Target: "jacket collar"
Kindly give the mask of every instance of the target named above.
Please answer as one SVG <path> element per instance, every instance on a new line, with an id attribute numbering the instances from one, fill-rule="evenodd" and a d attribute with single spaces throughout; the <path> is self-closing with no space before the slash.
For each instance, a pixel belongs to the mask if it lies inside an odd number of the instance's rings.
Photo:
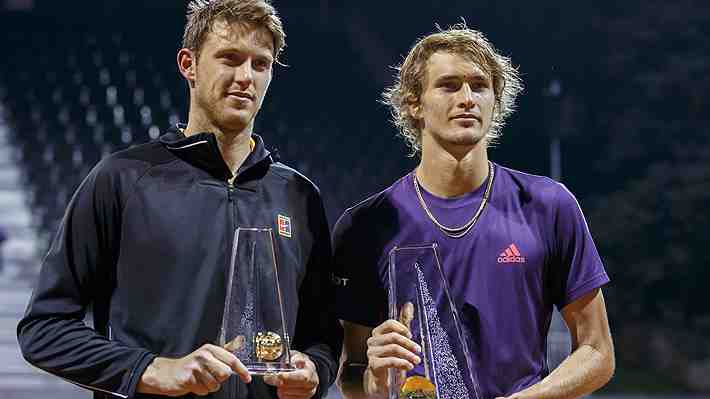
<path id="1" fill-rule="evenodd" d="M 206 132 L 194 134 L 186 138 L 182 131 L 187 126 L 179 123 L 159 138 L 160 143 L 175 156 L 192 165 L 207 172 L 214 177 L 223 181 L 231 179 L 233 175 L 223 158 L 219 149 L 216 137 L 213 133 Z M 272 152 L 266 149 L 262 138 L 256 134 L 252 134 L 255 146 L 238 170 L 235 184 L 261 176 L 266 172 L 265 168 L 279 159 L 276 151 Z"/>

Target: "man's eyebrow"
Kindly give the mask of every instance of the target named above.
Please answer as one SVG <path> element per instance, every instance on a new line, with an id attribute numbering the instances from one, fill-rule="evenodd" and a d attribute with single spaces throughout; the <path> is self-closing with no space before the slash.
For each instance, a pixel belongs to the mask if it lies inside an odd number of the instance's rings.
<path id="1" fill-rule="evenodd" d="M 491 79 L 484 74 L 479 72 L 475 72 L 471 74 L 446 74 L 439 77 L 434 80 L 438 82 L 443 82 L 453 80 L 461 80 L 479 82 L 484 82 L 489 83 Z"/>
<path id="2" fill-rule="evenodd" d="M 267 53 L 263 54 L 257 55 L 258 58 L 261 58 L 266 60 L 269 62 L 274 62 L 274 58 L 271 53 Z"/>
<path id="3" fill-rule="evenodd" d="M 440 82 L 452 80 L 460 80 L 461 78 L 461 76 L 457 74 L 445 74 L 436 78 L 435 81 Z"/>
<path id="4" fill-rule="evenodd" d="M 223 55 L 229 53 L 244 53 L 249 52 L 241 48 L 237 47 L 224 47 L 216 50 L 215 55 Z M 255 58 L 265 59 L 273 63 L 274 58 L 270 52 L 265 51 L 263 52 L 256 52 L 254 55 Z"/>
<path id="5" fill-rule="evenodd" d="M 220 47 L 222 48 L 218 48 L 215 52 L 216 54 L 235 53 L 239 53 L 243 52 L 243 50 L 239 48 L 235 47 Z"/>
<path id="6" fill-rule="evenodd" d="M 491 83 L 491 78 L 485 73 L 482 71 L 475 71 L 475 72 L 467 76 L 468 80 L 473 81 L 482 81 L 487 83 Z"/>

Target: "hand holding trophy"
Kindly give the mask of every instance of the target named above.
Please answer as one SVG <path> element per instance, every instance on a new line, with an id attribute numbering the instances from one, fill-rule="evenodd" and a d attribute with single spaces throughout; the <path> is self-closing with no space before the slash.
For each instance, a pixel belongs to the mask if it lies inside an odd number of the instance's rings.
<path id="1" fill-rule="evenodd" d="M 393 383 L 398 387 L 406 377 L 406 372 L 411 370 L 421 363 L 421 359 L 418 355 L 422 349 L 416 342 L 412 341 L 412 335 L 410 331 L 411 322 L 413 317 L 413 306 L 405 304 L 398 320 L 390 319 L 373 329 L 372 335 L 367 341 L 367 354 L 368 360 L 366 384 L 367 384 L 366 393 L 371 396 L 378 397 L 387 396 L 389 387 Z M 392 368 L 394 372 L 394 379 L 390 381 L 389 372 Z"/>

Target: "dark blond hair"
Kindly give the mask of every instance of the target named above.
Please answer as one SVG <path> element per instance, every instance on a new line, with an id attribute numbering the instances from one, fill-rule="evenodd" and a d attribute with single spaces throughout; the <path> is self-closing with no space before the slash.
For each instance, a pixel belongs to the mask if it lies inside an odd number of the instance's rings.
<path id="1" fill-rule="evenodd" d="M 215 21 L 223 20 L 229 23 L 245 23 L 260 27 L 264 27 L 272 34 L 274 47 L 274 58 L 276 62 L 285 45 L 285 33 L 281 21 L 269 0 L 193 0 L 188 4 L 187 19 L 185 27 L 182 46 L 193 51 L 198 55 L 208 33 L 212 28 Z"/>
<path id="2" fill-rule="evenodd" d="M 443 51 L 463 56 L 469 59 L 483 70 L 491 80 L 495 96 L 492 123 L 486 135 L 487 144 L 493 143 L 500 135 L 506 119 L 514 112 L 516 98 L 523 88 L 518 72 L 512 65 L 510 59 L 498 53 L 494 47 L 481 32 L 468 28 L 464 22 L 442 29 L 437 25 L 438 31 L 419 39 L 414 45 L 402 64 L 396 67 L 397 72 L 395 84 L 383 92 L 383 103 L 390 107 L 393 122 L 411 149 L 413 156 L 421 150 L 421 131 L 418 122 L 410 112 L 410 106 L 419 103 L 425 85 L 427 60 L 436 52 Z"/>

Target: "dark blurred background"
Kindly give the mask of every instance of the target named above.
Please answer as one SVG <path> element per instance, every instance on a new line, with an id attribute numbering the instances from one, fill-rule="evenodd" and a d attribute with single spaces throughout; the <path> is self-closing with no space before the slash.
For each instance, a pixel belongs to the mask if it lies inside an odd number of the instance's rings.
<path id="1" fill-rule="evenodd" d="M 482 31 L 521 71 L 526 88 L 499 144 L 490 151 L 493 160 L 506 166 L 560 179 L 577 195 L 613 283 L 604 290 L 617 352 L 617 375 L 600 394 L 710 394 L 710 228 L 710 147 L 708 99 L 710 88 L 710 6 L 706 1 L 476 2 L 458 0 L 421 2 L 389 1 L 274 1 L 285 23 L 288 44 L 283 60 L 289 66 L 278 67 L 255 130 L 280 152 L 283 162 L 304 172 L 322 188 L 331 225 L 345 208 L 387 186 L 417 164 L 389 121 L 388 110 L 378 102 L 382 90 L 393 83 L 393 70 L 417 38 L 434 30 L 434 24 L 449 25 L 465 19 L 469 26 Z M 10 325 L 21 312 L 40 262 L 73 191 L 95 163 L 108 153 L 154 139 L 170 125 L 187 118 L 188 91 L 175 66 L 176 52 L 180 47 L 186 2 L 0 0 L 0 234 L 4 268 L 0 273 L 0 353 L 16 360 L 0 372 L 0 393 L 23 398 L 20 388 L 34 381 L 14 350 Z"/>

